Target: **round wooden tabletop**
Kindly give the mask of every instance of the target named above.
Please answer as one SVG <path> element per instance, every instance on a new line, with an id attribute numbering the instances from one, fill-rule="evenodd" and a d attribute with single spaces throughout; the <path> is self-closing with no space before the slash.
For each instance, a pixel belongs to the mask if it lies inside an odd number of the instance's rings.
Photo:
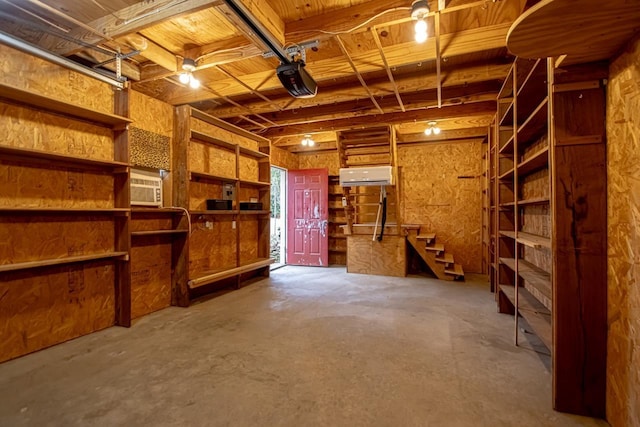
<path id="1" fill-rule="evenodd" d="M 612 58 L 640 28 L 640 0 L 543 0 L 527 11 L 514 22 L 507 35 L 507 47 L 512 54 L 525 58 L 540 58 L 567 55 L 572 63 L 582 63 Z"/>

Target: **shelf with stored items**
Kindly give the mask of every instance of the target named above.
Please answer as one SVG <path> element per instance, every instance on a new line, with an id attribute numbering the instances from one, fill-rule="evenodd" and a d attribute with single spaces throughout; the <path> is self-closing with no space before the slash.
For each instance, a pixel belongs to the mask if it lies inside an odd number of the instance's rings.
<path id="1" fill-rule="evenodd" d="M 28 337 L 16 343 L 11 336 L 0 336 L 6 346 L 0 352 L 0 362 L 113 325 L 130 326 L 130 227 L 128 125 L 132 122 L 128 117 L 129 90 L 115 91 L 101 83 L 86 83 L 95 86 L 95 108 L 47 95 L 44 91 L 53 92 L 55 83 L 51 82 L 40 93 L 0 82 L 0 121 L 4 132 L 0 139 L 0 175 L 7 177 L 0 185 L 0 232 L 5 243 L 0 250 L 0 293 L 4 295 L 5 310 L 0 318 L 16 336 Z M 41 329 L 40 324 L 49 324 L 49 328 Z M 82 304 L 73 303 L 79 300 L 86 301 Z"/>
<path id="2" fill-rule="evenodd" d="M 528 60 L 517 58 L 505 82 L 512 87 L 500 91 L 513 100 L 498 101 L 498 111 L 504 114 L 496 120 L 497 157 L 496 201 L 496 228 L 491 237 L 497 242 L 497 269 L 491 277 L 499 312 L 514 314 L 514 342 L 521 345 L 520 329 L 532 332 L 540 339 L 532 342 L 536 350 L 550 355 L 553 379 L 553 404 L 555 409 L 585 415 L 602 416 L 604 408 L 606 329 L 598 328 L 597 324 L 606 324 L 606 258 L 605 241 L 606 231 L 606 172 L 604 168 L 604 93 L 602 81 L 607 71 L 598 64 L 554 68 L 554 60 Z"/>
<path id="3" fill-rule="evenodd" d="M 175 114 L 174 163 L 178 169 L 173 173 L 174 193 L 174 204 L 189 210 L 191 217 L 191 232 L 177 268 L 183 279 L 174 293 L 176 305 L 187 306 L 190 301 L 223 285 L 230 284 L 237 287 L 251 275 L 267 276 L 269 267 L 270 177 L 269 141 L 188 106 L 177 107 Z"/>

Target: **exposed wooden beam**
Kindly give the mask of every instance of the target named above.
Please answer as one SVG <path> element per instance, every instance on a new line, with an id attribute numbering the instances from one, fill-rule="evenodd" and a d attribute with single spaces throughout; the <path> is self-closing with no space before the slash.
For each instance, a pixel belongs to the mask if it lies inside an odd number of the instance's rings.
<path id="1" fill-rule="evenodd" d="M 307 108 L 322 105 L 330 105 L 353 101 L 354 98 L 365 98 L 367 94 L 359 87 L 347 86 L 343 84 L 328 86 L 322 84 L 316 97 L 309 99 L 293 99 L 283 92 L 278 98 L 269 98 L 278 105 L 281 110 L 288 110 L 293 100 L 295 104 L 295 111 L 302 113 Z M 511 64 L 495 63 L 489 63 L 480 65 L 471 65 L 465 68 L 457 67 L 445 73 L 446 77 L 443 82 L 444 87 L 456 86 L 486 81 L 502 81 L 508 73 Z M 419 72 L 414 72 L 406 75 L 396 75 L 395 80 L 401 93 L 421 91 L 426 88 L 434 88 L 437 82 L 436 73 L 427 74 Z M 377 97 L 385 97 L 389 95 L 389 91 L 387 87 L 388 80 L 384 77 L 373 79 L 368 79 L 370 91 Z M 246 113 L 247 109 L 224 105 L 209 112 L 218 117 L 232 117 Z M 270 112 L 274 109 L 270 103 L 260 102 L 243 102 L 243 107 L 248 108 L 255 113 L 262 114 Z"/>
<path id="2" fill-rule="evenodd" d="M 441 69 L 441 62 L 442 58 L 441 53 L 440 39 L 441 35 L 440 28 L 440 12 L 435 14 L 434 22 L 435 20 L 435 32 L 436 66 L 437 84 L 437 88 L 438 108 L 442 107 L 442 92 Z M 444 0 L 439 0 L 439 9 L 444 8 Z"/>
<path id="3" fill-rule="evenodd" d="M 266 0 L 240 0 L 244 5 L 252 19 L 262 27 L 262 32 L 277 43 L 283 46 L 285 42 L 285 38 L 284 34 L 285 28 L 284 23 L 274 10 L 271 7 Z M 221 4 L 215 6 L 216 10 L 235 26 L 250 40 L 257 46 L 260 46 L 265 51 L 269 50 L 268 46 L 256 33 L 253 28 L 248 25 L 241 19 L 236 14 L 226 3 L 222 2 Z"/>
<path id="4" fill-rule="evenodd" d="M 267 102 L 274 106 L 277 110 L 278 108 L 279 107 L 275 104 L 268 98 L 259 92 L 248 85 L 245 84 L 238 78 L 231 73 L 230 73 L 220 66 L 216 66 L 216 70 L 217 69 L 224 74 L 229 77 L 232 78 L 237 81 L 241 84 L 246 87 L 249 92 Z"/>
<path id="5" fill-rule="evenodd" d="M 69 36 L 88 44 L 95 45 L 104 40 L 114 39 L 124 35 L 133 33 L 163 21 L 220 4 L 222 0 L 169 0 L 159 5 L 154 2 L 141 1 L 133 5 L 114 12 L 91 22 L 87 24 L 91 31 L 78 26 L 69 32 Z M 80 49 L 80 45 L 66 40 L 61 40 L 56 37 L 45 35 L 39 45 L 45 49 L 64 55 Z"/>
<path id="6" fill-rule="evenodd" d="M 283 148 L 291 146 L 296 146 L 300 145 L 300 138 L 299 134 L 294 136 L 288 136 L 276 138 L 273 139 L 273 144 L 278 147 Z M 336 132 L 332 131 L 328 132 L 324 132 L 314 133 L 311 135 L 314 140 L 317 144 L 324 143 L 337 142 L 337 137 Z"/>
<path id="7" fill-rule="evenodd" d="M 448 107 L 444 107 L 440 109 L 430 109 L 418 110 L 381 115 L 372 115 L 356 118 L 339 119 L 293 126 L 285 126 L 270 128 L 261 135 L 268 138 L 292 135 L 297 135 L 323 131 L 353 129 L 363 127 L 379 126 L 381 123 L 388 124 L 394 124 L 415 121 L 426 121 L 444 119 L 456 117 L 463 117 L 469 115 L 485 115 L 489 116 L 495 114 L 496 108 L 496 103 L 491 101 L 482 102 Z"/>
<path id="8" fill-rule="evenodd" d="M 326 13 L 309 18 L 290 22 L 286 24 L 285 37 L 287 43 L 299 43 L 303 41 L 315 39 L 325 39 L 337 34 L 342 34 L 360 24 L 364 23 L 387 10 L 392 10 L 365 25 L 361 31 L 366 31 L 368 26 L 377 25 L 392 20 L 408 16 L 407 8 L 412 2 L 405 0 L 372 0 L 351 7 L 336 9 Z"/>
<path id="9" fill-rule="evenodd" d="M 139 50 L 141 53 L 140 55 L 167 70 L 171 72 L 175 72 L 179 69 L 177 56 L 147 38 L 137 34 L 133 34 L 116 39 L 117 42 L 128 46 L 135 50 Z"/>
<path id="10" fill-rule="evenodd" d="M 455 56 L 504 47 L 507 33 L 510 26 L 508 23 L 441 35 L 442 44 L 448 47 L 443 52 L 443 56 Z M 429 39 L 423 44 L 418 44 L 413 41 L 386 47 L 385 51 L 390 67 L 400 66 L 406 64 L 408 60 L 415 63 L 435 60 L 435 40 Z M 318 81 L 327 80 L 348 76 L 353 73 L 351 66 L 340 57 L 336 57 L 308 63 L 307 68 L 312 76 Z M 261 90 L 280 89 L 281 85 L 273 70 L 267 70 L 256 73 L 240 76 L 245 84 L 255 87 L 264 81 Z M 359 64 L 358 71 L 363 74 L 379 70 L 378 60 L 379 54 L 378 48 L 364 51 L 352 56 L 353 62 Z M 238 95 L 246 92 L 244 87 L 231 79 L 223 79 L 210 84 L 223 95 L 228 96 Z M 167 100 L 172 104 L 192 102 L 188 100 Z"/>
<path id="11" fill-rule="evenodd" d="M 378 103 L 368 87 L 362 76 L 355 65 L 350 55 L 339 36 L 335 37 L 342 51 L 353 70 L 363 88 L 365 89 L 371 100 L 380 113 L 384 114 L 384 112 Z"/>
<path id="12" fill-rule="evenodd" d="M 364 115 L 377 114 L 377 110 L 365 99 L 351 101 L 335 104 L 329 104 L 305 109 L 268 113 L 263 115 L 281 125 L 290 125 L 350 117 L 359 117 Z M 446 100 L 443 105 L 455 105 L 464 103 L 479 102 L 495 100 L 500 87 L 500 82 L 497 80 L 447 88 L 444 95 Z M 405 94 L 405 99 L 407 107 L 405 111 L 411 110 L 437 107 L 437 93 L 435 89 L 413 92 Z M 400 111 L 394 98 L 386 97 L 377 101 L 380 106 L 386 113 L 392 113 Z"/>
<path id="13" fill-rule="evenodd" d="M 377 31 L 377 30 L 374 26 L 371 31 L 373 37 L 382 59 L 389 79 L 392 85 L 396 98 L 401 109 L 404 113 L 405 108 L 392 72 L 390 68 L 387 60 L 379 37 Z"/>
<path id="14" fill-rule="evenodd" d="M 472 138 L 454 139 L 437 139 L 418 141 L 412 142 L 398 143 L 398 148 L 409 148 L 413 146 L 419 146 L 441 144 L 466 143 L 473 143 L 475 142 L 480 143 L 484 141 L 485 137 L 481 137 Z"/>
<path id="15" fill-rule="evenodd" d="M 296 154 L 313 153 L 321 151 L 333 151 L 337 150 L 337 142 L 333 141 L 334 142 L 326 142 L 320 143 L 316 142 L 316 144 L 312 147 L 307 147 L 301 146 L 300 142 L 295 146 L 290 146 L 286 147 L 289 151 Z"/>

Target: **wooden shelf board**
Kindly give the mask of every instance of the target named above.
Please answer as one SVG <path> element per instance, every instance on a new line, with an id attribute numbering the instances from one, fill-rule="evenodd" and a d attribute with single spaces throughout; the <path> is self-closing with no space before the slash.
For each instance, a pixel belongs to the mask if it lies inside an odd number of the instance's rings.
<path id="1" fill-rule="evenodd" d="M 508 141 L 501 147 L 500 146 L 499 153 L 502 154 L 511 154 L 513 153 L 514 143 L 515 138 L 512 134 Z"/>
<path id="2" fill-rule="evenodd" d="M 330 233 L 329 238 L 338 239 L 346 239 L 347 237 L 346 235 L 338 234 L 331 234 Z"/>
<path id="3" fill-rule="evenodd" d="M 518 263 L 518 275 L 530 285 L 538 290 L 543 295 L 550 300 L 552 299 L 551 282 L 549 273 L 541 269 L 529 262 L 519 258 Z M 500 258 L 499 261 L 515 272 L 515 259 L 511 258 Z"/>
<path id="4" fill-rule="evenodd" d="M 131 237 L 138 236 L 145 236 L 160 235 L 164 235 L 183 234 L 188 233 L 188 230 L 149 230 L 147 231 L 141 231 L 131 232 Z"/>
<path id="5" fill-rule="evenodd" d="M 265 153 L 247 148 L 245 147 L 239 146 L 239 150 L 240 154 L 258 159 L 262 159 L 269 158 L 269 155 Z"/>
<path id="6" fill-rule="evenodd" d="M 523 176 L 534 172 L 542 169 L 548 166 L 548 155 L 549 151 L 548 146 L 534 153 L 531 157 L 519 164 L 517 168 L 519 176 Z"/>
<path id="7" fill-rule="evenodd" d="M 541 248 L 551 248 L 551 239 L 549 238 L 536 235 L 524 232 L 519 231 L 517 235 L 517 239 L 518 243 L 520 243 L 530 247 L 538 249 Z"/>
<path id="8" fill-rule="evenodd" d="M 334 248 L 336 249 L 330 248 L 328 251 L 331 253 L 347 253 L 347 249 L 340 249 Z"/>
<path id="9" fill-rule="evenodd" d="M 499 231 L 499 234 L 502 236 L 507 237 L 513 239 L 515 239 L 515 231 Z"/>
<path id="10" fill-rule="evenodd" d="M 505 202 L 507 203 L 502 203 L 498 205 L 501 207 L 514 207 L 516 203 L 517 202 Z"/>
<path id="11" fill-rule="evenodd" d="M 528 323 L 534 332 L 550 350 L 552 347 L 552 337 L 551 314 L 547 308 L 541 303 L 529 292 L 524 287 L 518 287 L 518 312 Z M 499 289 L 511 302 L 515 306 L 515 287 L 508 285 L 500 285 Z"/>
<path id="12" fill-rule="evenodd" d="M 259 258 L 243 263 L 237 267 L 206 272 L 199 277 L 189 280 L 188 283 L 189 288 L 193 289 L 213 282 L 232 277 L 251 271 L 268 266 L 274 262 L 273 259 L 267 258 Z"/>
<path id="13" fill-rule="evenodd" d="M 193 171 L 189 173 L 192 181 L 195 178 L 203 179 L 208 180 L 225 182 L 230 183 L 234 183 L 238 181 L 238 179 L 236 178 L 227 177 L 211 174 L 199 172 L 195 172 Z"/>
<path id="14" fill-rule="evenodd" d="M 109 169 L 113 170 L 120 169 L 123 173 L 128 171 L 128 163 L 99 160 L 95 160 L 84 157 L 66 155 L 30 149 L 5 146 L 0 146 L 0 154 L 6 156 L 28 161 L 32 159 L 50 162 L 56 162 L 51 166 L 57 166 L 58 164 L 62 166 L 71 166 L 80 168 L 99 169 Z"/>
<path id="15" fill-rule="evenodd" d="M 127 208 L 114 208 L 108 209 L 86 208 L 65 208 L 45 207 L 41 208 L 35 207 L 0 207 L 0 214 L 5 213 L 22 213 L 45 214 L 63 214 L 67 213 L 80 214 L 125 214 L 131 211 Z"/>
<path id="16" fill-rule="evenodd" d="M 270 187 L 271 184 L 266 182 L 255 181 L 249 180 L 239 179 L 239 181 L 241 185 L 245 185 L 257 187 Z"/>
<path id="17" fill-rule="evenodd" d="M 78 119 L 103 126 L 110 127 L 123 126 L 133 122 L 132 120 L 118 115 L 100 112 L 75 104 L 59 100 L 6 84 L 0 82 L 0 98 L 6 100 L 16 103 L 20 105 L 25 105 L 72 118 Z"/>
<path id="18" fill-rule="evenodd" d="M 528 145 L 532 140 L 534 138 L 541 134 L 546 130 L 548 122 L 548 113 L 547 109 L 548 105 L 548 97 L 545 97 L 542 101 L 528 118 L 518 129 L 518 144 L 520 149 Z"/>
<path id="19" fill-rule="evenodd" d="M 147 213 L 170 214 L 174 214 L 178 213 L 183 214 L 186 212 L 183 210 L 178 208 L 160 207 L 162 208 L 144 207 L 132 207 L 131 210 L 132 213 Z"/>
<path id="20" fill-rule="evenodd" d="M 191 133 L 191 139 L 211 145 L 212 145 L 231 151 L 236 152 L 237 144 L 230 143 L 198 131 L 192 130 Z"/>
<path id="21" fill-rule="evenodd" d="M 514 170 L 513 168 L 509 170 L 502 174 L 497 178 L 500 180 L 504 180 L 509 177 L 509 176 L 514 174 Z"/>
<path id="22" fill-rule="evenodd" d="M 128 252 L 106 252 L 108 253 L 75 256 L 60 258 L 26 262 L 0 265 L 0 273 L 5 272 L 15 271 L 35 268 L 75 263 L 115 258 L 123 258 L 125 261 L 128 256 Z"/>
<path id="23" fill-rule="evenodd" d="M 272 213 L 268 210 L 239 210 L 238 213 L 240 215 L 266 215 Z"/>
<path id="24" fill-rule="evenodd" d="M 505 123 L 510 124 L 513 120 L 513 116 L 514 106 L 513 99 L 508 106 L 504 113 L 500 118 L 499 123 L 500 126 L 505 126 Z"/>
<path id="25" fill-rule="evenodd" d="M 240 210 L 196 210 L 192 211 L 188 211 L 193 215 L 231 215 L 238 214 Z"/>
<path id="26" fill-rule="evenodd" d="M 540 205 L 549 204 L 551 198 L 547 197 L 538 197 L 540 198 L 535 198 L 520 200 L 516 203 L 520 206 L 535 205 Z"/>

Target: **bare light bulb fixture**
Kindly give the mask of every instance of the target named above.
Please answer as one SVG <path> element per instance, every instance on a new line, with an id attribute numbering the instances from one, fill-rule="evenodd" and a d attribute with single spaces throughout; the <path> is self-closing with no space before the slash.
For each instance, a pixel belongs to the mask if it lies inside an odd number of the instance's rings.
<path id="1" fill-rule="evenodd" d="M 183 59 L 182 69 L 185 71 L 179 74 L 179 81 L 183 84 L 188 84 L 193 89 L 198 89 L 201 84 L 199 80 L 194 77 L 192 73 L 196 70 L 196 65 L 195 60 L 187 58 Z"/>
<path id="2" fill-rule="evenodd" d="M 427 123 L 428 127 L 424 130 L 425 135 L 429 136 L 434 135 L 438 135 L 441 133 L 441 129 L 438 127 L 436 122 L 435 121 L 431 121 Z"/>
<path id="3" fill-rule="evenodd" d="M 425 19 L 429 12 L 429 6 L 427 0 L 416 0 L 412 3 L 411 10 L 411 17 L 416 21 L 414 29 L 416 34 L 414 35 L 416 43 L 423 43 L 427 40 L 428 36 L 427 28 L 427 23 Z"/>
<path id="4" fill-rule="evenodd" d="M 315 144 L 315 142 L 311 137 L 309 134 L 305 135 L 301 142 L 302 145 L 305 146 L 313 147 Z"/>

